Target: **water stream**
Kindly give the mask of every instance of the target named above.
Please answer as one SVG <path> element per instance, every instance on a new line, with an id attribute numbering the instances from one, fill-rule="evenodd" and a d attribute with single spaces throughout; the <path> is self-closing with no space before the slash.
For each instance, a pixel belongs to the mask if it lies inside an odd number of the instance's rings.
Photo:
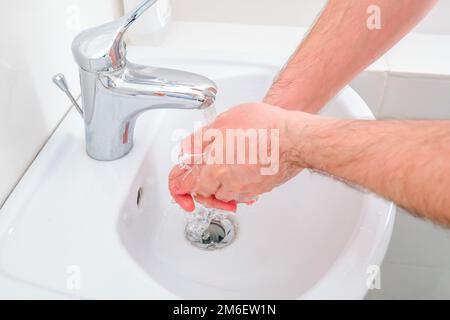
<path id="1" fill-rule="evenodd" d="M 186 220 L 185 236 L 195 246 L 206 249 L 215 249 L 228 244 L 232 239 L 226 239 L 235 234 L 233 225 L 228 218 L 229 213 L 223 210 L 208 208 L 199 203 L 195 203 L 196 207 L 193 213 L 186 215 Z M 205 121 L 204 125 L 207 125 L 213 122 L 217 115 L 215 107 L 211 106 L 203 111 L 204 121 Z M 192 167 L 183 160 L 187 157 L 192 157 L 192 155 L 181 154 L 179 158 L 179 164 L 182 169 L 186 170 L 186 176 L 190 174 Z M 221 244 L 224 239 L 228 241 Z"/>

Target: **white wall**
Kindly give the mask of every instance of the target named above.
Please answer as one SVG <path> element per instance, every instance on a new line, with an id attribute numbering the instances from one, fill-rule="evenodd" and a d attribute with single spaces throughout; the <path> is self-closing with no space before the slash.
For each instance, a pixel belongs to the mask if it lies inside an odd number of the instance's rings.
<path id="1" fill-rule="evenodd" d="M 327 0 L 284 0 L 280 1 L 268 0 L 229 0 L 225 1 L 219 0 L 171 0 L 173 7 L 174 20 L 189 21 L 202 21 L 245 24 L 273 25 L 296 26 L 302 26 L 306 27 L 311 24 Z"/>
<path id="2" fill-rule="evenodd" d="M 309 27 L 328 0 L 284 0 L 280 1 L 268 0 L 171 0 L 173 7 L 174 19 L 184 21 L 202 21 L 245 24 L 274 25 L 294 26 Z M 415 30 L 417 32 L 444 34 L 450 34 L 450 19 L 447 18 L 450 11 L 450 0 L 440 0 L 429 16 L 425 18 Z"/>
<path id="3" fill-rule="evenodd" d="M 108 20 L 117 15 L 121 8 L 119 0 L 14 0 L 0 1 L 0 170 L 0 206 L 36 155 L 67 110 L 70 105 L 67 99 L 51 82 L 52 75 L 61 72 L 65 73 L 69 82 L 75 93 L 79 92 L 77 70 L 72 58 L 70 47 L 73 37 L 82 29 Z"/>
<path id="4" fill-rule="evenodd" d="M 416 28 L 415 32 L 425 33 L 442 34 L 450 34 L 450 20 L 448 16 L 450 12 L 450 0 L 439 0 L 437 4 L 429 14 Z"/>

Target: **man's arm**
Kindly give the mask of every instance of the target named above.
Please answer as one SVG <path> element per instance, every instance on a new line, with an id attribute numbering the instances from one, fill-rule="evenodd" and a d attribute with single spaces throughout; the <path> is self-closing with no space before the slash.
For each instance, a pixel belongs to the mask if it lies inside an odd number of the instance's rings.
<path id="1" fill-rule="evenodd" d="M 438 0 L 330 0 L 315 25 L 290 60 L 275 82 L 263 102 L 289 109 L 315 113 L 322 107 L 360 72 L 382 55 L 404 36 L 424 17 Z M 379 8 L 381 23 L 380 29 L 369 29 L 367 22 L 375 12 L 371 13 L 370 8 Z"/>
<path id="2" fill-rule="evenodd" d="M 298 112 L 296 116 L 292 115 L 289 132 L 296 141 L 301 141 L 297 148 L 292 150 L 291 158 L 298 166 L 314 169 L 364 187 L 382 196 L 415 213 L 443 224 L 450 225 L 450 121 L 381 121 L 339 120 L 315 116 L 305 119 L 304 113 Z"/>
<path id="3" fill-rule="evenodd" d="M 263 164 L 230 165 L 223 163 L 211 165 L 204 163 L 193 166 L 190 174 L 186 176 L 185 171 L 177 166 L 172 170 L 169 180 L 170 190 L 176 201 L 186 210 L 193 211 L 194 205 L 191 194 L 201 195 L 197 200 L 209 206 L 234 211 L 241 195 L 258 195 L 268 192 L 298 174 L 302 169 L 307 168 L 333 176 L 376 193 L 419 215 L 450 226 L 450 121 L 402 121 L 390 120 L 382 121 L 335 119 L 298 111 L 291 111 L 262 103 L 254 103 L 237 106 L 222 115 L 208 127 L 223 133 L 229 128 L 256 128 L 269 130 L 275 128 L 279 129 L 279 169 L 272 175 L 262 175 L 260 171 Z M 235 155 L 237 145 L 226 145 L 225 151 L 233 150 Z M 207 145 L 215 141 L 203 141 L 202 152 L 207 149 Z M 187 148 L 187 154 L 198 154 Z M 191 141 L 192 136 L 185 141 Z M 192 147 L 193 143 L 185 145 Z M 209 153 L 205 152 L 207 158 Z"/>

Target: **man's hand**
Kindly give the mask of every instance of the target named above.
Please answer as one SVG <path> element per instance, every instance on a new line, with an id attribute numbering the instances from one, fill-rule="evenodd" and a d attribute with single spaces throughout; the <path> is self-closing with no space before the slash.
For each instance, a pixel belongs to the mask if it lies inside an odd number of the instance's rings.
<path id="1" fill-rule="evenodd" d="M 176 202 L 187 211 L 192 211 L 195 205 L 192 196 L 199 202 L 207 206 L 232 211 L 236 211 L 236 203 L 252 203 L 258 195 L 269 191 L 293 177 L 303 168 L 298 161 L 292 161 L 291 152 L 299 141 L 292 141 L 291 138 L 296 137 L 292 130 L 301 130 L 301 123 L 297 123 L 295 128 L 290 127 L 290 118 L 294 112 L 263 103 L 251 103 L 237 106 L 222 114 L 210 125 L 195 133 L 182 142 L 182 152 L 185 156 L 190 155 L 191 164 L 189 169 L 175 166 L 169 176 L 169 189 Z M 317 117 L 309 114 L 303 114 L 305 119 Z M 239 140 L 239 134 L 244 135 L 244 139 Z M 223 141 L 223 148 L 219 140 L 218 137 Z M 268 157 L 261 157 L 261 152 Z M 252 151 L 255 158 L 251 159 Z M 271 166 L 273 171 L 267 170 Z"/>
<path id="2" fill-rule="evenodd" d="M 261 170 L 267 165 L 260 158 L 256 164 L 192 164 L 192 172 L 186 175 L 186 171 L 175 166 L 170 176 L 170 190 L 176 201 L 185 209 L 191 211 L 195 208 L 191 194 L 195 194 L 197 200 L 208 206 L 232 211 L 236 209 L 236 202 L 249 202 L 257 195 L 267 192 L 290 179 L 304 168 L 316 170 L 363 187 L 397 203 L 408 210 L 443 224 L 450 225 L 450 198 L 447 193 L 450 188 L 450 121 L 381 121 L 336 119 L 295 111 L 290 111 L 262 103 L 238 106 L 223 114 L 207 129 L 216 129 L 222 133 L 229 129 L 279 129 L 279 146 L 278 169 L 273 175 L 264 175 Z M 183 143 L 183 149 L 191 154 L 205 153 L 207 162 L 213 155 L 214 145 L 212 141 L 201 144 L 197 150 L 189 147 L 192 141 L 201 136 L 197 132 Z"/>

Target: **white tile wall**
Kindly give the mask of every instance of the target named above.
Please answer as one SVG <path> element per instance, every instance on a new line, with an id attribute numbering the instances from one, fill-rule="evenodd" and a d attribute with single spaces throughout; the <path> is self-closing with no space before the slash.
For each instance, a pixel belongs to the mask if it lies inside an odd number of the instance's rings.
<path id="1" fill-rule="evenodd" d="M 381 118 L 412 119 L 450 119 L 450 76 L 446 78 L 430 77 L 417 75 L 399 74 L 392 74 L 388 77 L 386 90 L 381 108 L 378 115 Z"/>
<path id="2" fill-rule="evenodd" d="M 281 1 L 267 0 L 229 0 L 225 1 L 197 0 L 171 0 L 173 7 L 173 15 L 175 20 L 188 21 L 202 21 L 228 23 L 270 25 L 297 26 L 308 27 L 314 20 L 326 2 L 326 0 L 285 0 Z"/>
<path id="3" fill-rule="evenodd" d="M 44 0 L 40 1 L 28 0 L 0 1 L 0 37 L 2 41 L 0 53 L 0 207 L 5 199 L 47 139 L 69 107 L 68 101 L 51 82 L 51 75 L 64 71 L 74 92 L 78 93 L 78 79 L 77 70 L 72 58 L 70 47 L 72 39 L 81 29 L 105 22 L 118 15 L 121 7 L 119 0 Z"/>
<path id="4" fill-rule="evenodd" d="M 387 83 L 388 75 L 386 71 L 368 71 L 362 73 L 355 78 L 351 83 L 351 87 L 357 91 L 369 107 L 377 119 L 380 113 L 381 106 L 383 101 L 383 97 L 386 87 Z"/>
<path id="5" fill-rule="evenodd" d="M 450 299 L 450 273 L 448 269 L 423 267 L 411 265 L 404 265 L 389 263 L 384 263 L 381 269 L 381 289 L 377 290 L 371 290 L 366 298 L 371 300 L 380 299 L 443 299 L 447 300 Z"/>
<path id="6" fill-rule="evenodd" d="M 450 234 L 449 230 L 412 216 L 404 210 L 399 209 L 395 224 L 391 242 L 383 264 L 381 268 L 381 289 L 372 291 L 368 294 L 367 299 L 450 299 Z"/>
<path id="7" fill-rule="evenodd" d="M 399 209 L 399 213 L 396 220 L 396 231 L 393 235 L 391 244 L 384 260 L 389 263 L 404 265 L 411 265 L 419 267 L 447 268 L 450 273 L 450 234 L 449 230 L 430 222 L 413 216 L 402 209 Z"/>
<path id="8" fill-rule="evenodd" d="M 173 5 L 175 19 L 185 21 L 202 21 L 245 24 L 274 25 L 292 26 L 309 27 L 327 1 L 325 0 L 285 0 L 281 1 L 267 0 L 229 0 L 225 1 L 197 0 L 170 0 Z M 448 18 L 448 12 L 450 12 L 450 1 L 446 0 L 440 0 L 427 17 L 416 27 L 415 32 L 420 32 L 438 34 L 450 34 L 450 21 Z"/>
<path id="9" fill-rule="evenodd" d="M 416 32 L 436 34 L 445 34 L 450 35 L 450 19 L 448 19 L 448 14 L 450 11 L 450 1 L 446 0 L 439 0 L 436 5 L 432 10 L 416 28 L 414 31 Z"/>
<path id="10" fill-rule="evenodd" d="M 390 72 L 403 73 L 407 73 L 426 74 L 440 76 L 446 76 L 450 75 L 450 66 L 448 57 L 450 56 L 450 33 L 446 35 L 430 34 L 417 34 L 411 33 L 405 37 L 393 48 L 389 52 L 386 57 Z"/>
<path id="11" fill-rule="evenodd" d="M 163 42 L 167 38 L 167 34 L 172 20 L 172 15 L 171 6 L 169 0 L 159 0 L 141 16 L 126 33 L 125 38 L 128 43 L 135 43 L 141 41 L 142 44 L 156 46 Z M 143 0 L 123 0 L 123 4 L 124 12 L 129 12 L 139 5 Z"/>

